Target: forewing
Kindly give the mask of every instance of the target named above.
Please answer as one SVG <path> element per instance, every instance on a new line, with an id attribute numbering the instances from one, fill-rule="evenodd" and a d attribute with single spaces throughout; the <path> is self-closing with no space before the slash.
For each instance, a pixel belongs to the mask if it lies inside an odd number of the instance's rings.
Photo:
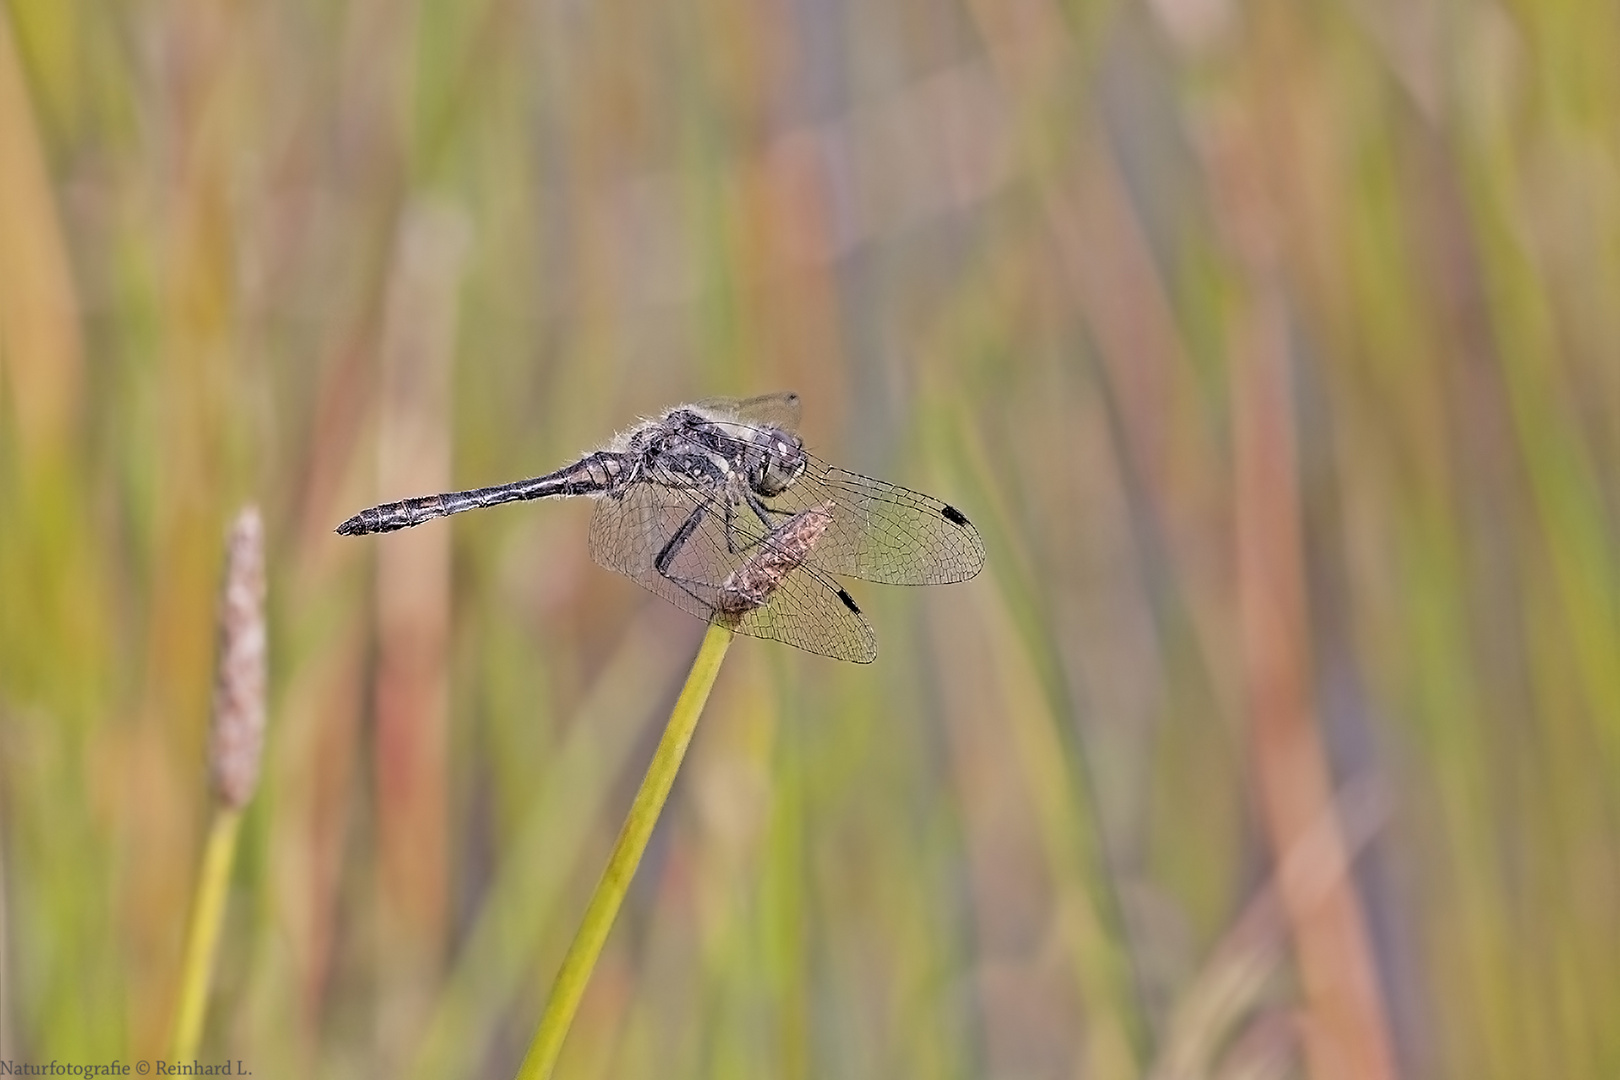
<path id="1" fill-rule="evenodd" d="M 799 394 L 791 390 L 742 399 L 722 397 L 710 398 L 693 403 L 693 407 L 738 422 L 757 427 L 775 427 L 796 432 L 800 423 L 802 402 Z"/>
<path id="2" fill-rule="evenodd" d="M 946 502 L 916 491 L 834 467 L 812 458 L 804 475 L 784 492 L 766 502 L 775 510 L 790 514 L 827 501 L 835 504 L 831 525 L 806 562 L 824 572 L 887 584 L 919 585 L 952 583 L 972 578 L 983 568 L 985 553 L 982 539 L 967 517 Z"/>
<path id="3" fill-rule="evenodd" d="M 622 574 L 685 611 L 707 621 L 714 617 L 726 579 L 759 550 L 766 528 L 748 506 L 738 506 L 727 523 L 725 498 L 644 482 L 630 486 L 623 495 L 600 499 L 590 529 L 590 552 L 598 564 Z M 869 662 L 877 655 L 874 633 L 845 591 L 829 580 L 803 567 L 787 573 L 764 606 L 729 618 L 736 632 L 786 643 L 812 652 L 855 662 Z M 657 568 L 660 555 L 683 530 L 687 536 L 673 548 L 663 573 Z"/>

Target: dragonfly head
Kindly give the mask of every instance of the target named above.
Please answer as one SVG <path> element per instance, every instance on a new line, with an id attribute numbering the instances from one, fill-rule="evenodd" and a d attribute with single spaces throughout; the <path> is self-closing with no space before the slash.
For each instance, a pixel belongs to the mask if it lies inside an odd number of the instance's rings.
<path id="1" fill-rule="evenodd" d="M 759 495 L 769 497 L 781 494 L 803 474 L 809 464 L 799 436 L 781 429 L 767 428 L 760 431 L 757 446 L 762 451 L 749 470 L 748 481 L 751 488 Z"/>

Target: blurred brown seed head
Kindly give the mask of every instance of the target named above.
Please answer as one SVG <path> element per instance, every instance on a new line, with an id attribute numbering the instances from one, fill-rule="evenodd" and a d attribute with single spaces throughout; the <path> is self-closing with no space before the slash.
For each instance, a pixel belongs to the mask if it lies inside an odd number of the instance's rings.
<path id="1" fill-rule="evenodd" d="M 252 796 L 258 779 L 265 718 L 266 632 L 263 611 L 265 589 L 261 519 L 256 507 L 248 506 L 238 514 L 227 537 L 227 559 L 220 613 L 220 652 L 208 762 L 214 786 L 224 804 L 241 809 Z"/>

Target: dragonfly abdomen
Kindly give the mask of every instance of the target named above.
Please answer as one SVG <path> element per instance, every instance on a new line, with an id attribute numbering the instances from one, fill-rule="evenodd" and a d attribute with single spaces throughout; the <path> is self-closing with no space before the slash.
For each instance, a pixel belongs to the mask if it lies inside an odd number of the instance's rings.
<path id="1" fill-rule="evenodd" d="M 357 535 L 389 532 L 417 525 L 437 518 L 507 502 L 546 498 L 604 494 L 613 486 L 624 468 L 620 455 L 599 451 L 562 470 L 543 476 L 502 485 L 413 498 L 369 508 L 343 522 L 336 530 L 340 535 Z"/>

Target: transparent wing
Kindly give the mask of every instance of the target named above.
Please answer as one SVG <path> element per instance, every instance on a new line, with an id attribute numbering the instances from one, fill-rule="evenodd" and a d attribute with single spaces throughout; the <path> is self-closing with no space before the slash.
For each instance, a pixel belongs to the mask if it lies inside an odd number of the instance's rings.
<path id="1" fill-rule="evenodd" d="M 784 518 L 828 501 L 838 507 L 831 526 L 807 561 L 823 572 L 886 584 L 926 585 L 959 582 L 976 576 L 986 559 L 982 538 L 964 514 L 946 502 L 919 492 L 829 465 L 808 454 L 809 464 L 804 474 L 781 494 L 761 499 L 764 504 Z M 714 398 L 695 403 L 697 407 L 746 425 L 796 429 L 800 408 L 800 396 L 792 391 L 745 399 Z"/>
<path id="2" fill-rule="evenodd" d="M 877 656 L 877 645 L 874 631 L 847 592 L 810 567 L 801 567 L 787 575 L 768 603 L 741 616 L 735 624 L 736 631 L 752 636 L 782 642 L 812 652 L 858 663 L 871 663 Z"/>
<path id="3" fill-rule="evenodd" d="M 785 516 L 828 501 L 836 506 L 831 525 L 806 561 L 823 572 L 886 584 L 923 585 L 959 582 L 977 575 L 986 559 L 982 538 L 963 513 L 941 500 L 903 487 L 837 468 L 813 458 L 804 474 L 781 494 L 762 500 L 771 510 Z"/>
<path id="4" fill-rule="evenodd" d="M 666 488 L 643 483 L 631 487 L 619 496 L 606 496 L 599 501 L 592 518 L 588 542 L 592 559 L 602 566 L 624 574 L 686 610 L 706 618 L 712 607 L 694 607 L 694 598 L 664 582 L 655 565 L 660 552 L 699 505 L 689 493 L 679 493 Z"/>
<path id="5" fill-rule="evenodd" d="M 801 420 L 802 404 L 799 394 L 791 390 L 741 399 L 724 397 L 708 398 L 691 404 L 696 408 L 725 416 L 734 421 L 758 427 L 775 427 L 797 432 Z"/>
<path id="6" fill-rule="evenodd" d="M 622 495 L 602 498 L 593 516 L 589 548 L 596 563 L 621 573 L 685 611 L 707 621 L 715 617 L 727 579 L 768 541 L 767 526 L 748 505 L 732 506 L 721 493 L 642 482 L 629 487 Z M 846 592 L 813 567 L 801 566 L 787 573 L 763 607 L 725 617 L 738 633 L 780 641 L 815 653 L 857 662 L 870 662 L 876 655 L 875 634 Z"/>

